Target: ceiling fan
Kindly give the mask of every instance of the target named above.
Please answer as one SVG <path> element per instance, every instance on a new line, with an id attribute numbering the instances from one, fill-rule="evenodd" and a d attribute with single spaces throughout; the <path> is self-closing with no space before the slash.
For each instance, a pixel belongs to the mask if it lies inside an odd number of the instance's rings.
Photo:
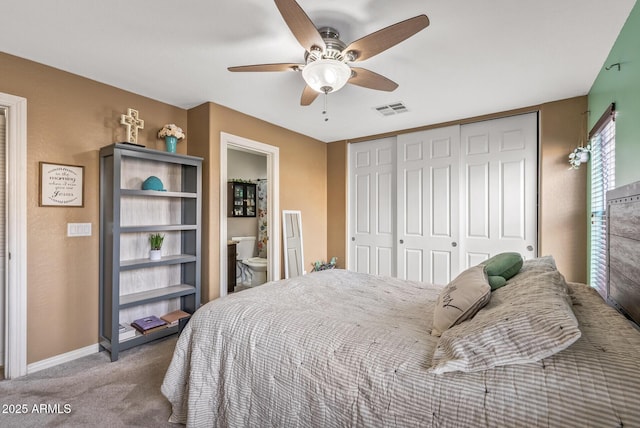
<path id="1" fill-rule="evenodd" d="M 304 11 L 295 0 L 275 0 L 276 5 L 289 28 L 300 44 L 306 50 L 303 64 L 287 63 L 263 64 L 229 67 L 228 70 L 234 72 L 267 72 L 300 71 L 306 83 L 301 99 L 301 105 L 306 106 L 311 104 L 320 93 L 326 94 L 337 91 L 348 83 L 375 90 L 392 91 L 398 87 L 397 83 L 375 72 L 359 67 L 351 67 L 349 63 L 366 60 L 392 47 L 417 33 L 430 25 L 427 15 L 419 15 L 384 28 L 359 39 L 347 45 L 339 39 L 339 32 L 331 27 L 317 28 Z"/>

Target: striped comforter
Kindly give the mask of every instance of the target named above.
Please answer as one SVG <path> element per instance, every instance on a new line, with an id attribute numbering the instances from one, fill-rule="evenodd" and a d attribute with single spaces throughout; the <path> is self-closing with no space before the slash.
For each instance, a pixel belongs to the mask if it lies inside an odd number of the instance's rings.
<path id="1" fill-rule="evenodd" d="M 427 373 L 439 338 L 430 335 L 433 308 L 442 287 L 423 283 L 378 277 L 339 270 L 330 270 L 267 284 L 210 302 L 198 310 L 181 335 L 161 389 L 172 405 L 171 421 L 195 427 L 213 426 L 250 427 L 536 427 L 640 427 L 640 333 L 586 285 L 568 284 L 582 336 L 567 349 L 535 363 L 504 366 L 473 373 Z"/>

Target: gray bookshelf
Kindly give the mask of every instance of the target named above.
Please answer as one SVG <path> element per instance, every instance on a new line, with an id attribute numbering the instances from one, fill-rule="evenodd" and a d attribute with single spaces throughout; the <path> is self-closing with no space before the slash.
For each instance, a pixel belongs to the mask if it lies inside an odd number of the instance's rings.
<path id="1" fill-rule="evenodd" d="M 100 260 L 99 303 L 99 341 L 101 350 L 109 350 L 112 361 L 116 361 L 121 351 L 182 331 L 188 319 L 181 320 L 179 325 L 123 340 L 119 339 L 119 325 L 150 315 L 161 316 L 178 308 L 192 314 L 200 306 L 201 259 L 202 158 L 158 151 L 118 142 L 100 149 Z M 150 232 L 165 234 L 162 260 L 152 262 L 148 256 Z M 142 190 L 142 184 L 150 175 L 160 178 L 166 191 Z"/>

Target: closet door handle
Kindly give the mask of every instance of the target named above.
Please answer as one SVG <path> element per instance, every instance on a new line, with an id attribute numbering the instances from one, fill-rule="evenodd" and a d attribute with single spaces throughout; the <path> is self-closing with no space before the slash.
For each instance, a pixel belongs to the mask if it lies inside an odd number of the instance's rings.
<path id="1" fill-rule="evenodd" d="M 451 243 L 452 247 L 457 247 L 457 241 L 456 243 L 455 241 Z"/>
<path id="2" fill-rule="evenodd" d="M 404 244 L 404 240 L 402 239 L 400 239 L 399 242 L 400 244 Z"/>

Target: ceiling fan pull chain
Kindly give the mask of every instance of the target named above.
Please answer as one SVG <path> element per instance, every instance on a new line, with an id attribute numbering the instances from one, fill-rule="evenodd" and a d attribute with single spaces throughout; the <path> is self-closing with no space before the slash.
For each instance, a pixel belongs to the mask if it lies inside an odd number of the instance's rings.
<path id="1" fill-rule="evenodd" d="M 327 97 L 328 99 L 328 91 L 325 91 L 324 94 L 324 109 L 322 113 L 322 114 L 326 116 L 328 112 L 327 104 L 328 102 Z M 325 117 L 324 121 L 326 122 L 330 119 L 327 117 Z"/>

